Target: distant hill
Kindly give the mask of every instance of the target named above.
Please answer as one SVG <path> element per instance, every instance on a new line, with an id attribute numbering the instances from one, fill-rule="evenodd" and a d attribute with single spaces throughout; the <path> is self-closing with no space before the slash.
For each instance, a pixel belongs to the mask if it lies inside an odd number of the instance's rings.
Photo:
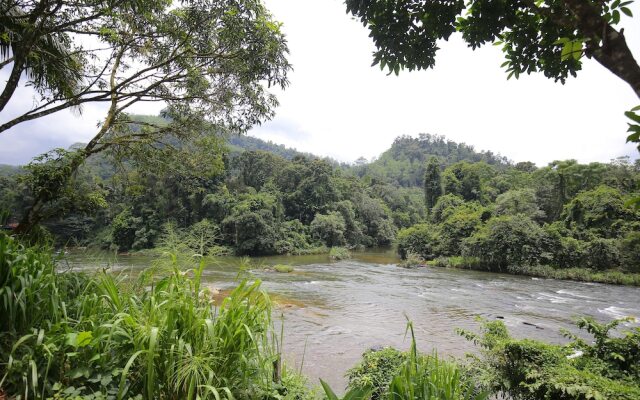
<path id="1" fill-rule="evenodd" d="M 291 160 L 297 156 L 301 156 L 309 158 L 319 158 L 319 157 L 310 153 L 299 152 L 295 149 L 287 147 L 283 145 L 274 143 L 271 141 L 266 141 L 255 137 L 243 135 L 232 135 L 228 140 L 229 147 L 232 152 L 236 151 L 266 151 L 280 156 L 288 160 Z"/>
<path id="2" fill-rule="evenodd" d="M 443 136 L 427 134 L 420 134 L 417 138 L 405 135 L 397 137 L 389 150 L 385 151 L 378 159 L 368 164 L 355 165 L 354 169 L 359 176 L 367 175 L 406 187 L 421 186 L 423 181 L 425 163 L 432 156 L 439 157 L 444 167 L 460 161 L 478 162 L 483 161 L 492 165 L 505 167 L 511 164 L 508 159 L 490 151 L 476 151 L 473 146 L 448 140 Z"/>
<path id="3" fill-rule="evenodd" d="M 7 177 L 15 175 L 20 173 L 23 171 L 21 167 L 5 164 L 0 164 L 0 176 L 4 176 Z"/>

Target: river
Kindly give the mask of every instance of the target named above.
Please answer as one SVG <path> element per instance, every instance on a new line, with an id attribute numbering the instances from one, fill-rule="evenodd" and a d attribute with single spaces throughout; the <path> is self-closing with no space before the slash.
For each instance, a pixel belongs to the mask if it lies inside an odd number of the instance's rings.
<path id="1" fill-rule="evenodd" d="M 303 360 L 302 370 L 315 385 L 320 377 L 336 388 L 345 387 L 345 371 L 358 362 L 363 351 L 371 347 L 390 346 L 406 349 L 409 343 L 405 336 L 406 318 L 412 319 L 420 351 L 429 352 L 436 349 L 440 355 L 459 356 L 476 350 L 473 345 L 455 333 L 456 328 L 478 330 L 477 317 L 491 319 L 502 318 L 514 337 L 526 337 L 562 343 L 561 327 L 576 332 L 574 321 L 577 316 L 589 315 L 603 322 L 625 316 L 640 318 L 640 288 L 542 279 L 493 273 L 433 268 L 405 269 L 397 267 L 398 258 L 389 249 L 355 253 L 352 260 L 333 262 L 326 256 L 289 256 L 254 258 L 251 275 L 263 281 L 263 288 L 273 295 L 277 305 L 273 319 L 283 316 L 285 325 L 284 351 L 290 366 L 299 368 Z M 150 256 L 139 255 L 109 257 L 101 253 L 71 252 L 64 259 L 70 268 L 91 270 L 108 266 L 114 271 L 129 270 L 135 273 L 149 265 Z M 209 285 L 224 290 L 232 287 L 238 274 L 238 258 L 227 257 L 209 264 L 203 274 Z M 261 267 L 287 263 L 295 268 L 291 273 L 270 272 Z"/>

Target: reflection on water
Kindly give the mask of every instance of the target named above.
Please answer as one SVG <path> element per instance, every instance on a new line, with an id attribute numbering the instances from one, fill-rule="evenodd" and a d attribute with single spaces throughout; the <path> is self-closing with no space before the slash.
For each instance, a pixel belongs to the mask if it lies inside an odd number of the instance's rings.
<path id="1" fill-rule="evenodd" d="M 277 315 L 284 315 L 285 331 L 284 350 L 291 364 L 298 368 L 304 354 L 303 370 L 316 385 L 320 376 L 335 387 L 344 385 L 344 372 L 359 360 L 361 353 L 371 347 L 388 345 L 406 349 L 405 330 L 406 316 L 414 322 L 419 348 L 427 352 L 436 348 L 440 354 L 459 356 L 474 350 L 473 346 L 455 333 L 456 328 L 477 329 L 477 316 L 490 319 L 501 318 L 515 337 L 528 337 L 557 342 L 564 341 L 558 330 L 565 328 L 574 331 L 573 319 L 580 315 L 590 315 L 601 321 L 627 316 L 640 317 L 640 288 L 539 279 L 481 272 L 426 268 L 410 270 L 395 267 L 397 259 L 391 251 L 370 251 L 354 254 L 354 260 L 331 262 L 326 255 L 265 257 L 253 259 L 252 275 L 264 281 L 264 288 L 273 295 Z M 122 256 L 110 260 L 103 254 L 92 255 L 72 253 L 65 258 L 69 267 L 87 269 L 109 266 L 113 270 L 138 271 L 150 265 L 151 257 L 138 255 Z M 238 273 L 239 259 L 228 257 L 209 263 L 203 275 L 210 286 L 223 293 L 233 286 Z M 286 263 L 296 269 L 291 273 L 279 273 L 265 270 L 261 267 Z"/>

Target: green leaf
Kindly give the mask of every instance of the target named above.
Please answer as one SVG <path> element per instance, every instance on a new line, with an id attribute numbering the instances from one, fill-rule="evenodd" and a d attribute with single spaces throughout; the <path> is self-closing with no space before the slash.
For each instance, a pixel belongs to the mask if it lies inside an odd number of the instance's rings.
<path id="1" fill-rule="evenodd" d="M 571 42 L 565 42 L 563 46 L 561 53 L 561 60 L 564 61 L 568 59 L 572 54 L 573 50 L 573 43 Z"/>
<path id="2" fill-rule="evenodd" d="M 76 339 L 76 346 L 79 347 L 83 347 L 88 346 L 91 342 L 93 336 L 91 331 L 82 331 L 84 332 L 79 332 Z"/>
<path id="3" fill-rule="evenodd" d="M 82 367 L 78 367 L 71 370 L 67 375 L 71 380 L 74 380 L 83 377 L 88 377 L 90 374 L 90 370 L 88 367 L 84 366 Z"/>
<path id="4" fill-rule="evenodd" d="M 336 394 L 332 391 L 331 387 L 324 381 L 321 378 L 320 380 L 321 384 L 323 388 L 328 399 L 329 400 L 339 400 L 339 399 Z"/>
<path id="5" fill-rule="evenodd" d="M 627 111 L 626 113 L 625 111 L 625 116 L 630 119 L 637 123 L 640 123 L 640 115 L 636 114 L 636 113 L 631 111 Z"/>
<path id="6" fill-rule="evenodd" d="M 630 9 L 626 7 L 621 7 L 620 9 L 623 13 L 629 17 L 633 17 L 633 15 Z"/>

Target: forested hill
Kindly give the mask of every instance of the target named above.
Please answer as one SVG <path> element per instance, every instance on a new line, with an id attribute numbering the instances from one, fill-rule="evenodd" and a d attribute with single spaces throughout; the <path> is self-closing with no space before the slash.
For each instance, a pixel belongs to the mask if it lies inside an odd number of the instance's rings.
<path id="1" fill-rule="evenodd" d="M 309 158 L 319 158 L 312 154 L 298 151 L 293 148 L 289 148 L 281 144 L 277 144 L 270 141 L 266 141 L 255 137 L 244 135 L 245 136 L 234 135 L 229 137 L 227 141 L 231 152 L 252 151 L 267 151 L 288 160 L 291 160 L 296 157 L 301 156 Z"/>
<path id="2" fill-rule="evenodd" d="M 462 161 L 475 162 L 483 161 L 493 166 L 506 166 L 511 164 L 508 159 L 490 151 L 476 151 L 473 146 L 448 140 L 442 135 L 420 134 L 417 138 L 405 135 L 397 137 L 390 148 L 386 151 L 376 160 L 368 164 L 361 159 L 356 165 L 355 170 L 360 177 L 368 175 L 388 182 L 407 187 L 423 185 L 426 161 L 432 156 L 438 157 L 441 165 L 446 166 Z"/>

